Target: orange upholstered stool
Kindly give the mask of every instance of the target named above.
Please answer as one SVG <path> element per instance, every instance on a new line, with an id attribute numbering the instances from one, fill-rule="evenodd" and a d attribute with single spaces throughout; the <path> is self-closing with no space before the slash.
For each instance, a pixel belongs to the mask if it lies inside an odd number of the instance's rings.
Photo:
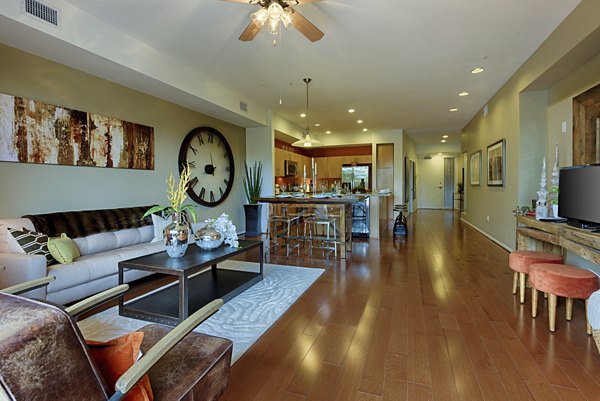
<path id="1" fill-rule="evenodd" d="M 559 296 L 567 298 L 566 309 L 566 319 L 571 321 L 573 298 L 586 300 L 586 317 L 587 315 L 587 300 L 593 292 L 599 288 L 598 277 L 590 271 L 575 267 L 561 264 L 545 263 L 538 263 L 530 266 L 529 280 L 532 287 L 532 316 L 536 318 L 537 310 L 538 291 L 542 291 L 549 294 L 549 330 L 555 332 L 555 323 L 557 296 Z M 591 328 L 588 322 L 587 327 L 587 333 L 591 335 Z"/>
<path id="2" fill-rule="evenodd" d="M 517 282 L 519 282 L 520 296 L 520 302 L 525 303 L 525 285 L 526 277 L 529 273 L 531 265 L 537 263 L 563 263 L 562 256 L 539 251 L 521 250 L 515 250 L 509 254 L 509 267 L 514 271 L 513 280 L 513 294 L 516 294 L 517 290 Z"/>

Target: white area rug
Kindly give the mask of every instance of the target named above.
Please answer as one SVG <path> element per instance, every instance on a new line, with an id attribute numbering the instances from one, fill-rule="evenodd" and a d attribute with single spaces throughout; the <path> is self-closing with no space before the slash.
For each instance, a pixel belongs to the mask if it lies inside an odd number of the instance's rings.
<path id="1" fill-rule="evenodd" d="M 229 339 L 233 341 L 233 350 L 232 363 L 245 353 L 284 313 L 314 282 L 325 271 L 321 269 L 265 264 L 263 280 L 223 305 L 220 310 L 197 327 L 194 331 Z M 78 323 L 85 338 L 102 341 L 106 341 L 119 336 L 139 329 L 149 322 L 119 316 L 117 307 L 113 307 Z M 227 261 L 219 264 L 219 268 L 252 271 L 258 271 L 258 263 Z"/>

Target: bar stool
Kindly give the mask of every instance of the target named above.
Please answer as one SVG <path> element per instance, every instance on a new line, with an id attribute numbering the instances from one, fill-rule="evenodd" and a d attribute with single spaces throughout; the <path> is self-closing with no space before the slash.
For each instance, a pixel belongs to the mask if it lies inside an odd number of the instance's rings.
<path id="1" fill-rule="evenodd" d="M 587 318 L 588 298 L 599 288 L 598 282 L 598 278 L 593 272 L 579 268 L 562 264 L 550 263 L 537 263 L 531 265 L 529 279 L 532 286 L 532 317 L 537 317 L 537 311 L 538 291 L 542 291 L 549 294 L 548 310 L 549 318 L 549 328 L 551 332 L 555 332 L 555 324 L 557 297 L 559 296 L 567 298 L 566 307 L 566 320 L 570 321 L 572 316 L 572 306 L 574 298 L 586 300 L 586 330 L 588 334 L 592 334 L 591 327 Z"/>
<path id="2" fill-rule="evenodd" d="M 324 253 L 328 250 L 327 257 L 328 257 L 332 250 L 336 259 L 337 257 L 337 247 L 338 243 L 336 222 L 338 217 L 329 214 L 328 210 L 326 205 L 317 205 L 314 210 L 314 215 L 305 218 L 305 233 L 307 225 L 308 227 L 309 252 L 312 257 L 313 252 L 313 248 L 322 249 Z M 314 246 L 315 240 L 319 245 Z M 322 235 L 319 235 L 319 231 L 322 231 Z"/>
<path id="3" fill-rule="evenodd" d="M 539 251 L 523 250 L 515 250 L 509 254 L 509 267 L 514 271 L 513 278 L 513 286 L 512 291 L 515 295 L 517 291 L 517 281 L 520 291 L 520 302 L 522 305 L 525 301 L 525 287 L 526 277 L 529 273 L 531 265 L 537 263 L 562 263 L 563 261 L 562 256 Z"/>
<path id="4" fill-rule="evenodd" d="M 399 213 L 395 220 L 393 228 L 393 239 L 398 235 L 408 236 L 408 230 L 406 217 L 403 214 L 404 209 L 404 205 L 400 204 L 396 204 L 393 210 Z"/>
<path id="5" fill-rule="evenodd" d="M 267 224 L 267 241 L 268 243 L 265 252 L 269 252 L 272 248 L 275 253 L 279 245 L 279 238 L 283 238 L 285 240 L 286 248 L 286 257 L 288 257 L 291 251 L 296 248 L 298 249 L 298 256 L 300 251 L 300 236 L 299 232 L 300 220 L 301 215 L 288 213 L 288 206 L 282 206 L 280 215 L 270 215 Z M 294 225 L 296 229 L 295 236 L 292 237 L 291 232 Z M 295 245 L 291 246 L 291 241 L 295 239 Z M 281 233 L 279 228 L 281 224 Z"/>

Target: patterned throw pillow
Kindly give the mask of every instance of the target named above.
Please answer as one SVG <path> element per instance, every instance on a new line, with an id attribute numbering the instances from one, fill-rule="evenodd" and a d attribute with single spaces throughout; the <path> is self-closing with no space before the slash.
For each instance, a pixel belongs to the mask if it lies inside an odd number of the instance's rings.
<path id="1" fill-rule="evenodd" d="M 35 254 L 44 255 L 48 266 L 56 262 L 50 253 L 47 245 L 48 241 L 48 236 L 44 234 L 31 231 L 25 228 L 17 229 L 9 228 L 8 231 L 27 254 Z"/>

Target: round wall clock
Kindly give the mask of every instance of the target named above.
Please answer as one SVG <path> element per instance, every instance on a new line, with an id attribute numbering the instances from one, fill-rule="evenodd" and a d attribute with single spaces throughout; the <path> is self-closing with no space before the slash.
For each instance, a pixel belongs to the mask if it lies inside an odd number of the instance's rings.
<path id="1" fill-rule="evenodd" d="M 182 142 L 179 155 L 179 164 L 180 174 L 186 164 L 190 166 L 191 173 L 188 191 L 190 198 L 202 205 L 212 207 L 216 206 L 226 199 L 233 185 L 234 175 L 234 158 L 229 144 L 223 135 L 216 129 L 209 127 L 197 127 L 190 131 Z"/>

